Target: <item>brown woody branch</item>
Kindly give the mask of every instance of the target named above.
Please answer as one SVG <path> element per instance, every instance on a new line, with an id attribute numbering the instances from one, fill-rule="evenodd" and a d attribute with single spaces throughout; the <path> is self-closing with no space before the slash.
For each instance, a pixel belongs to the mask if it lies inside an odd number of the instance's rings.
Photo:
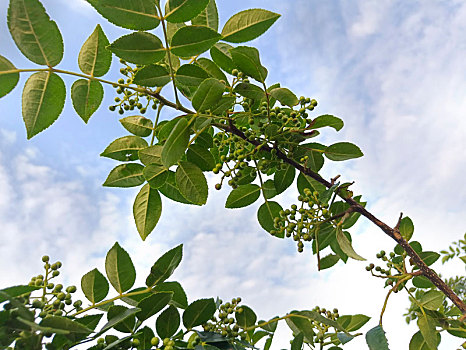
<path id="1" fill-rule="evenodd" d="M 454 303 L 461 311 L 466 316 L 466 305 L 443 280 L 439 277 L 435 271 L 428 267 L 425 263 L 409 244 L 401 235 L 398 228 L 400 224 L 392 228 L 380 220 L 368 211 L 360 204 L 352 198 L 341 198 L 352 207 L 352 210 L 358 212 L 377 226 L 386 234 L 402 246 L 412 261 L 420 270 L 422 274 L 426 277 Z M 290 158 L 277 147 L 272 147 L 253 138 L 248 138 L 244 133 L 231 123 L 229 125 L 223 124 L 213 124 L 218 128 L 231 133 L 256 146 L 261 145 L 261 150 L 268 151 L 276 150 L 276 156 L 284 162 L 291 165 L 305 175 L 310 177 L 322 184 L 328 188 L 332 187 L 332 183 L 327 181 L 318 174 L 307 168 Z M 400 215 L 398 222 L 402 219 Z"/>

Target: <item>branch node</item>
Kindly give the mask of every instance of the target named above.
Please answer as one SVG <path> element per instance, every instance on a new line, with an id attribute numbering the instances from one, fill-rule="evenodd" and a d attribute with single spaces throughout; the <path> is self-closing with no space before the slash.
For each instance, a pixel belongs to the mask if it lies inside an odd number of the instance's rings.
<path id="1" fill-rule="evenodd" d="M 395 230 L 398 232 L 399 232 L 399 229 L 403 215 L 403 213 L 401 212 L 397 223 L 394 229 Z"/>

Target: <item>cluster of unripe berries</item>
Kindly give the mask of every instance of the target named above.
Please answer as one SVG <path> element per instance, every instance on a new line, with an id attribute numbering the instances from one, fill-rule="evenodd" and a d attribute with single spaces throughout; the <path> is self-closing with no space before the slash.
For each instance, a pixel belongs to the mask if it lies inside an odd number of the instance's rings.
<path id="1" fill-rule="evenodd" d="M 317 321 L 312 321 L 313 325 L 318 329 L 318 331 L 315 335 L 315 337 L 314 341 L 317 343 L 322 343 L 325 339 L 325 334 L 330 327 L 330 326 L 324 324 Z M 338 309 L 334 308 L 332 311 L 325 308 L 321 308 L 317 306 L 312 310 L 319 313 L 323 316 L 334 321 L 339 318 L 339 314 Z"/>
<path id="2" fill-rule="evenodd" d="M 279 216 L 274 218 L 274 228 L 276 229 L 270 231 L 271 235 L 284 235 L 289 238 L 292 237 L 297 243 L 298 252 L 303 252 L 305 241 L 312 241 L 315 237 L 316 231 L 321 223 L 330 217 L 328 209 L 328 205 L 324 205 L 319 202 L 319 193 L 316 191 L 312 192 L 309 188 L 305 188 L 304 191 L 305 196 L 299 195 L 297 200 L 301 202 L 300 208 L 295 204 L 291 205 L 291 209 L 282 210 L 279 212 Z"/>
<path id="3" fill-rule="evenodd" d="M 218 148 L 221 155 L 220 158 L 221 163 L 217 163 L 215 167 L 212 170 L 214 174 L 223 173 L 219 183 L 214 186 L 217 190 L 221 189 L 224 179 L 229 177 L 228 184 L 233 188 L 235 188 L 242 183 L 242 178 L 252 176 L 255 177 L 255 174 L 251 175 L 251 173 L 254 169 L 248 166 L 248 162 L 252 160 L 252 155 L 251 146 L 247 144 L 237 136 L 229 135 L 225 133 L 218 133 L 214 139 L 214 143 Z M 224 163 L 228 169 L 223 170 Z"/>
<path id="4" fill-rule="evenodd" d="M 372 275 L 384 278 L 386 278 L 386 286 L 394 286 L 398 280 L 393 276 L 401 277 L 404 275 L 399 272 L 403 270 L 403 262 L 402 257 L 398 256 L 393 252 L 389 253 L 388 258 L 386 253 L 383 249 L 380 252 L 376 254 L 376 257 L 381 260 L 384 261 L 387 267 L 386 269 L 380 266 L 375 266 L 375 264 L 371 263 L 367 266 L 366 265 L 366 270 L 371 272 Z M 402 289 L 405 283 L 401 283 L 398 288 L 394 291 L 395 293 Z M 393 274 L 392 270 L 395 270 L 395 274 Z M 374 271 L 377 273 L 379 274 L 375 274 Z"/>
<path id="5" fill-rule="evenodd" d="M 132 111 L 136 109 L 142 114 L 146 113 L 147 109 L 152 101 L 152 108 L 155 109 L 157 108 L 158 101 L 145 94 L 126 88 L 120 85 L 131 84 L 135 75 L 139 68 L 137 65 L 136 68 L 134 68 L 127 64 L 124 60 L 120 59 L 120 61 L 125 67 L 120 69 L 120 73 L 124 75 L 127 79 L 121 78 L 117 81 L 119 85 L 114 84 L 114 88 L 116 89 L 116 93 L 122 97 L 115 97 L 114 101 L 117 103 L 108 107 L 110 111 L 115 111 L 118 109 L 118 114 L 124 114 L 125 111 Z M 146 98 L 147 102 L 143 104 L 141 101 L 142 98 Z"/>
<path id="6" fill-rule="evenodd" d="M 239 336 L 242 340 L 246 339 L 246 333 L 241 331 L 241 327 L 237 325 L 234 316 L 235 313 L 241 314 L 243 312 L 243 308 L 238 304 L 241 302 L 241 298 L 234 298 L 229 302 L 223 303 L 220 299 L 220 304 L 218 308 L 217 316 L 215 316 L 209 321 L 203 325 L 204 331 L 220 333 L 224 338 L 236 338 Z"/>
<path id="7" fill-rule="evenodd" d="M 29 285 L 43 288 L 42 296 L 38 297 L 30 297 L 31 301 L 31 307 L 39 312 L 38 317 L 43 318 L 49 315 L 61 316 L 71 311 L 65 311 L 66 306 L 73 305 L 73 310 L 78 311 L 82 310 L 82 301 L 80 300 L 72 301 L 72 294 L 76 292 L 77 290 L 76 286 L 69 286 L 65 288 L 62 284 L 53 284 L 50 280 L 59 275 L 59 270 L 62 265 L 60 261 L 50 264 L 48 256 L 43 256 L 42 261 L 44 262 L 45 276 L 41 274 L 31 278 Z"/>

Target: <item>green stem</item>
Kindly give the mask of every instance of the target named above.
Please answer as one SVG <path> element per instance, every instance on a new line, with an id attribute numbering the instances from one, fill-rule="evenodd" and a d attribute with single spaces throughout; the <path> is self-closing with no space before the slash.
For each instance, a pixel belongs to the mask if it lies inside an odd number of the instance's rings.
<path id="1" fill-rule="evenodd" d="M 124 294 L 117 295 L 116 297 L 100 302 L 96 304 L 95 303 L 88 307 L 81 310 L 77 312 L 72 315 L 73 317 L 77 316 L 77 315 L 98 307 L 105 305 L 112 302 L 123 298 L 146 293 L 150 292 L 152 289 L 149 287 L 143 290 L 131 292 Z"/>
<path id="2" fill-rule="evenodd" d="M 160 19 L 162 26 L 165 41 L 168 60 L 168 62 L 170 70 L 170 74 L 171 76 L 174 89 L 174 94 L 177 108 L 178 107 L 182 107 L 178 97 L 176 84 L 174 76 L 174 71 L 171 59 L 171 53 L 168 41 L 168 38 L 165 24 L 165 20 L 162 13 L 160 6 L 157 4 L 156 5 L 160 15 Z"/>
<path id="3" fill-rule="evenodd" d="M 150 144 L 150 146 L 152 146 L 154 142 L 155 138 L 155 132 L 157 127 L 160 114 L 161 110 L 163 106 L 162 104 L 159 104 L 157 111 L 156 119 L 154 123 L 153 129 L 152 136 Z"/>

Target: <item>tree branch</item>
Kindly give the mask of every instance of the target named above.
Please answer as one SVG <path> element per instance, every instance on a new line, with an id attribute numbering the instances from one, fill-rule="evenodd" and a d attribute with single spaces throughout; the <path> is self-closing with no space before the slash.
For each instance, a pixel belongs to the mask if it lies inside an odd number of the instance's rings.
<path id="1" fill-rule="evenodd" d="M 380 220 L 368 211 L 360 204 L 352 198 L 341 198 L 349 204 L 354 211 L 358 212 L 377 226 L 386 234 L 398 243 L 406 252 L 413 262 L 420 270 L 425 277 L 426 277 L 454 303 L 461 311 L 466 316 L 466 305 L 453 291 L 437 274 L 435 271 L 429 268 L 409 244 L 400 234 L 398 228 L 399 224 L 394 228 L 392 228 Z M 326 180 L 316 173 L 309 169 L 304 167 L 294 160 L 290 158 L 276 146 L 276 156 L 284 162 L 291 165 L 305 175 L 312 178 L 328 188 L 332 187 L 332 183 Z M 252 138 L 248 139 L 244 133 L 231 123 L 229 125 L 216 123 L 213 125 L 220 129 L 231 133 L 256 146 L 262 145 L 261 149 L 270 152 L 273 148 Z M 398 222 L 402 219 L 400 215 Z"/>

